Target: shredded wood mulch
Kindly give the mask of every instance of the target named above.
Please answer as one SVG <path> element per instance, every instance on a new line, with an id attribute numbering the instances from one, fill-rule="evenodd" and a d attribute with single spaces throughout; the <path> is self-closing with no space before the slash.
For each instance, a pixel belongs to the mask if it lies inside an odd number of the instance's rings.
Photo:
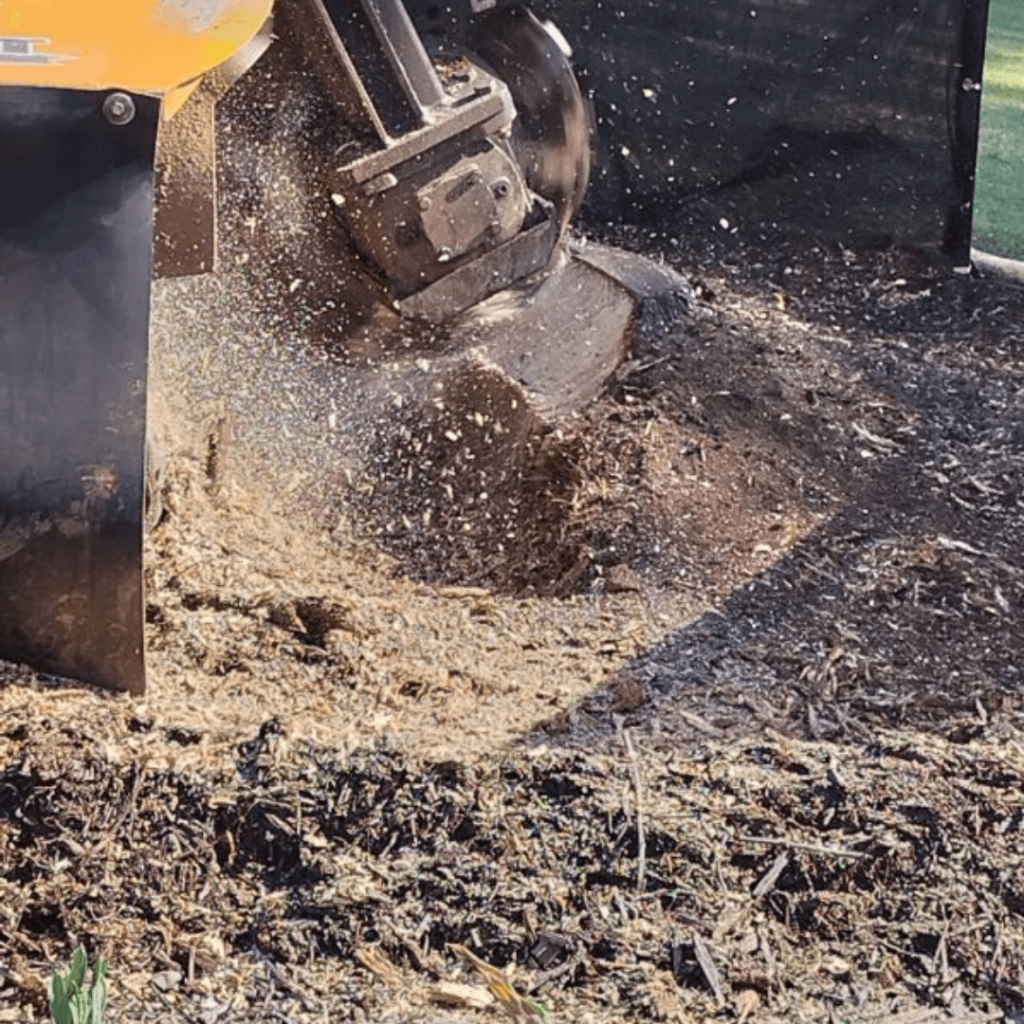
<path id="1" fill-rule="evenodd" d="M 461 942 L 513 971 L 519 989 L 543 1000 L 553 1020 L 690 1019 L 1000 1020 L 1015 1013 L 1024 963 L 1024 872 L 1020 859 L 1024 749 L 1018 740 L 954 745 L 934 737 L 889 731 L 859 745 L 798 742 L 770 732 L 737 743 L 713 738 L 689 750 L 650 732 L 609 734 L 585 752 L 565 752 L 543 743 L 472 765 L 414 760 L 384 745 L 344 754 L 288 736 L 272 718 L 222 762 L 189 768 L 154 767 L 111 744 L 110 729 L 75 727 L 59 692 L 39 689 L 7 745 L 21 748 L 0 776 L 4 804 L 2 905 L 5 1020 L 43 1019 L 42 988 L 46 968 L 80 940 L 112 962 L 112 1020 L 435 1020 L 446 1003 L 454 1019 L 482 1019 L 496 1010 L 447 948 Z M 168 746 L 201 743 L 110 701 L 116 725 Z"/>
<path id="2" fill-rule="evenodd" d="M 679 331 L 634 353 L 603 399 L 549 440 L 566 472 L 527 495 L 550 528 L 549 581 L 494 559 L 470 567 L 427 528 L 415 557 L 375 550 L 378 523 L 348 513 L 343 492 L 329 515 L 282 515 L 292 485 L 264 465 L 266 491 L 210 471 L 204 426 L 182 426 L 169 453 L 165 518 L 148 541 L 151 692 L 139 702 L 0 665 L 0 1021 L 46 1020 L 45 982 L 79 942 L 110 963 L 111 1022 L 480 1022 L 500 1019 L 501 1008 L 451 947 L 458 944 L 499 969 L 554 1022 L 663 1021 L 1017 1024 L 1024 1018 L 1024 709 L 1021 690 L 1024 510 L 1024 290 L 995 280 L 958 280 L 918 255 L 891 248 L 854 252 L 809 244 L 699 252 L 670 237 L 626 234 L 619 241 L 665 255 L 693 278 L 701 300 Z M 270 423 L 276 394 L 299 409 L 281 367 L 261 416 Z"/>

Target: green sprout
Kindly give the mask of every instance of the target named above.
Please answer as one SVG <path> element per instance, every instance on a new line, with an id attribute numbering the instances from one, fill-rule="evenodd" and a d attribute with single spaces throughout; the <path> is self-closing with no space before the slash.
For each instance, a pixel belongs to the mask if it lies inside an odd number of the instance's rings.
<path id="1" fill-rule="evenodd" d="M 83 947 L 79 946 L 74 953 L 70 969 L 64 977 L 58 971 L 51 980 L 49 988 L 51 1013 L 55 1024 L 102 1024 L 104 1011 L 107 1003 L 107 989 L 106 982 L 107 964 L 100 958 L 96 961 L 92 973 L 91 983 L 87 989 L 83 988 L 88 958 Z"/>

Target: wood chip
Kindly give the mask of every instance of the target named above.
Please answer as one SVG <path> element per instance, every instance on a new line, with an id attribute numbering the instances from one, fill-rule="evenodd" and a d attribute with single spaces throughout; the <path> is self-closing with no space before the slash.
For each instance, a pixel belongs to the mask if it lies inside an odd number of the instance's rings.
<path id="1" fill-rule="evenodd" d="M 474 1009 L 482 1009 L 492 1005 L 496 1000 L 486 988 L 450 981 L 442 981 L 424 988 L 425 995 L 430 1001 L 446 1005 L 464 1007 Z"/>
<path id="2" fill-rule="evenodd" d="M 717 1001 L 724 1002 L 724 992 L 722 986 L 721 978 L 712 958 L 711 951 L 700 936 L 694 935 L 694 946 L 696 958 L 705 978 Z"/>
<path id="3" fill-rule="evenodd" d="M 355 950 L 355 956 L 359 963 L 369 970 L 389 986 L 401 986 L 404 981 L 403 973 L 396 967 L 378 947 L 360 947 Z"/>
<path id="4" fill-rule="evenodd" d="M 769 869 L 758 882 L 753 891 L 753 896 L 758 899 L 770 892 L 778 879 L 789 863 L 790 857 L 788 851 L 782 851 L 776 858 Z"/>

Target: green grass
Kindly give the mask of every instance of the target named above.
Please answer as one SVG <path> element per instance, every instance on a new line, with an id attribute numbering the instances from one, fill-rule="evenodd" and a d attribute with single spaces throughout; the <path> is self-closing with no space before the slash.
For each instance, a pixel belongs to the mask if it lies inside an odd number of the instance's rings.
<path id="1" fill-rule="evenodd" d="M 1024 261 L 1024 0 L 991 0 L 983 88 L 974 224 L 975 244 L 984 251 Z"/>

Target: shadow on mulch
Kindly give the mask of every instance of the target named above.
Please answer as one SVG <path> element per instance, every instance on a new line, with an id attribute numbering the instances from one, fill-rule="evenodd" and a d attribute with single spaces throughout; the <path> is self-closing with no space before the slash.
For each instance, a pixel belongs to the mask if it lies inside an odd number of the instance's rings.
<path id="1" fill-rule="evenodd" d="M 623 672 L 650 689 L 655 716 L 669 713 L 676 702 L 707 721 L 710 731 L 744 732 L 766 726 L 809 739 L 869 739 L 873 726 L 935 730 L 962 741 L 984 734 L 990 716 L 1021 713 L 1020 651 L 1024 649 L 1024 619 L 1021 615 L 1022 569 L 1002 550 L 1013 535 L 1000 538 L 933 497 L 914 478 L 914 467 L 902 459 L 892 461 L 822 529 L 802 541 L 766 573 L 741 587 L 718 607 L 641 656 Z M 621 676 L 596 701 L 620 701 Z"/>
<path id="2" fill-rule="evenodd" d="M 757 336 L 724 335 L 717 356 L 671 354 L 706 410 L 716 373 L 722 396 L 746 386 L 747 402 L 696 424 L 714 444 L 742 430 L 782 453 L 776 476 L 807 472 L 829 495 L 824 518 L 769 568 L 757 574 L 737 572 L 737 561 L 722 565 L 716 580 L 712 558 L 698 584 L 724 596 L 711 611 L 637 658 L 611 685 L 544 725 L 550 734 L 613 707 L 637 722 L 682 710 L 712 735 L 770 728 L 809 739 L 866 740 L 876 727 L 924 729 L 964 741 L 989 731 L 995 719 L 1019 719 L 1022 703 L 1019 653 L 1024 647 L 1024 569 L 1017 541 L 1024 531 L 1024 410 L 1020 395 L 1024 289 L 998 280 L 955 279 L 919 254 L 893 249 L 873 253 L 828 253 L 815 249 L 774 254 L 774 272 L 749 251 L 740 261 L 749 269 L 741 287 L 753 293 L 763 277 L 766 300 L 799 310 L 800 319 L 853 339 L 841 347 L 824 334 L 810 355 L 828 353 L 859 383 L 859 404 L 841 393 L 818 425 L 808 420 L 802 442 L 780 442 L 779 423 L 808 417 L 783 366 L 770 373 L 756 366 Z M 730 518 L 749 513 L 743 495 L 719 505 L 723 536 Z M 689 541 L 706 554 L 713 549 L 715 520 Z M 720 272 L 720 280 L 697 284 L 710 297 L 736 283 Z M 807 506 L 807 493 L 790 489 L 789 502 Z M 880 413 L 872 423 L 865 415 L 865 394 Z M 799 276 L 781 273 L 799 265 Z"/>

